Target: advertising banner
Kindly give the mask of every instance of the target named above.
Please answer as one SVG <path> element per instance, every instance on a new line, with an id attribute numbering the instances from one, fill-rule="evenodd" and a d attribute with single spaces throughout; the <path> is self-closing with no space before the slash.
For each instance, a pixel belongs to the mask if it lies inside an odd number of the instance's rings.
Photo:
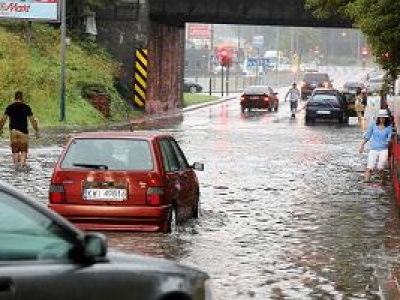
<path id="1" fill-rule="evenodd" d="M 36 0 L 14 1 L 10 1 L 0 0 L 0 19 L 22 19 L 34 21 L 50 21 L 55 22 L 59 21 L 59 13 L 62 0 Z"/>
<path id="2" fill-rule="evenodd" d="M 189 24 L 189 28 L 188 37 L 190 39 L 211 39 L 212 33 L 212 31 L 211 24 L 196 24 L 192 23 L 194 24 Z"/>

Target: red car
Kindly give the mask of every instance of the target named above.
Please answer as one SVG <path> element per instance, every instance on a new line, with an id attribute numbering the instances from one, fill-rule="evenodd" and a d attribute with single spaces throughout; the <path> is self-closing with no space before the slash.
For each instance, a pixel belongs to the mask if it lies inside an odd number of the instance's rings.
<path id="1" fill-rule="evenodd" d="M 49 189 L 49 207 L 68 219 L 78 227 L 87 230 L 157 231 L 168 233 L 176 229 L 176 225 L 189 218 L 197 218 L 199 214 L 199 198 L 200 194 L 198 179 L 194 170 L 204 170 L 204 165 L 199 162 L 189 165 L 185 156 L 177 142 L 171 135 L 161 133 L 141 132 L 123 132 L 85 132 L 71 136 L 60 156 L 54 168 Z"/>
<path id="2" fill-rule="evenodd" d="M 278 111 L 279 107 L 279 98 L 277 97 L 278 93 L 275 93 L 271 87 L 260 85 L 256 85 L 254 86 L 250 86 L 245 89 L 240 98 L 241 112 L 245 112 L 246 108 L 249 112 L 253 109 L 268 109 L 268 111 Z"/>
<path id="3" fill-rule="evenodd" d="M 333 88 L 332 81 L 327 73 L 311 72 L 309 73 L 305 73 L 303 79 L 301 83 L 301 99 L 303 100 L 307 100 L 311 95 L 315 88 Z"/>

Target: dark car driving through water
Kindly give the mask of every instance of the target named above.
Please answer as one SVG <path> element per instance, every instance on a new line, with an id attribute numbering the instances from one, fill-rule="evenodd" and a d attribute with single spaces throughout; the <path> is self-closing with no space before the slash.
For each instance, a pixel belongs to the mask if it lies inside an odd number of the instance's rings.
<path id="1" fill-rule="evenodd" d="M 340 123 L 347 123 L 349 115 L 347 107 L 346 99 L 341 92 L 335 89 L 328 89 L 320 88 L 314 90 L 311 96 L 307 102 L 305 106 L 305 124 L 315 123 L 317 121 L 336 121 Z"/>
<path id="2" fill-rule="evenodd" d="M 86 300 L 90 299 L 103 300 L 117 299 L 122 300 L 158 300 L 162 299 L 187 300 L 208 300 L 213 298 L 208 276 L 205 272 L 168 260 L 137 255 L 108 251 L 105 236 L 98 233 L 81 231 L 66 220 L 33 198 L 0 181 L 0 299 L 5 300 L 35 299 L 52 300 Z"/>
<path id="3" fill-rule="evenodd" d="M 324 73 L 315 72 L 311 72 L 309 73 L 305 73 L 302 80 L 300 88 L 301 90 L 301 100 L 305 100 L 309 97 L 310 97 L 314 89 L 323 87 L 324 88 L 332 88 L 332 81 L 329 76 L 328 74 Z"/>

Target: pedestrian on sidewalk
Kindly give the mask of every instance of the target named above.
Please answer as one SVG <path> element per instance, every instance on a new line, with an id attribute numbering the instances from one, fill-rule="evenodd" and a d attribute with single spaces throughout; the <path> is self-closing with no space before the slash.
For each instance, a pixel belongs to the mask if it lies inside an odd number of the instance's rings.
<path id="1" fill-rule="evenodd" d="M 26 163 L 29 143 L 28 118 L 35 131 L 36 138 L 39 138 L 39 132 L 38 123 L 34 117 L 30 106 L 24 102 L 23 93 L 20 91 L 16 91 L 14 98 L 14 102 L 6 107 L 3 117 L 0 120 L 0 135 L 3 135 L 3 128 L 8 118 L 9 119 L 10 141 L 13 162 L 16 169 L 27 169 L 28 167 Z"/>
<path id="2" fill-rule="evenodd" d="M 300 98 L 300 91 L 297 87 L 297 83 L 293 83 L 291 88 L 289 90 L 285 96 L 284 100 L 286 103 L 288 96 L 289 98 L 290 103 L 291 119 L 294 119 L 298 107 L 298 103 Z"/>
<path id="3" fill-rule="evenodd" d="M 364 129 L 365 129 L 364 124 L 364 112 L 365 108 L 364 101 L 364 96 L 360 87 L 358 87 L 356 93 L 355 108 L 356 114 L 357 112 L 358 121 L 359 125 Z"/>
<path id="4" fill-rule="evenodd" d="M 368 159 L 367 164 L 364 175 L 364 182 L 370 182 L 371 176 L 371 172 L 376 168 L 379 175 L 380 175 L 382 186 L 386 183 L 384 170 L 387 164 L 388 158 L 388 154 L 389 145 L 391 141 L 392 133 L 392 126 L 387 109 L 381 109 L 378 114 L 376 122 L 369 125 L 368 130 L 364 134 L 364 138 L 359 150 L 360 154 L 364 152 L 364 147 L 367 142 L 369 142 L 370 149 L 368 155 Z"/>

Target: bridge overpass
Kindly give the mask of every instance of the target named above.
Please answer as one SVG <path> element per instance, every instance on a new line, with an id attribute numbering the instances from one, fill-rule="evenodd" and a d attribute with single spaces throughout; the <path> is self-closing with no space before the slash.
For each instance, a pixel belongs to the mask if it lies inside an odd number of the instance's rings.
<path id="1" fill-rule="evenodd" d="M 304 0 L 156 0 L 133 0 L 110 7 L 105 7 L 96 12 L 96 19 L 98 31 L 97 40 L 106 46 L 109 50 L 120 63 L 124 72 L 122 78 L 128 88 L 132 93 L 133 102 L 137 105 L 143 106 L 148 114 L 157 113 L 182 107 L 182 81 L 184 66 L 185 27 L 186 22 L 217 24 L 239 24 L 314 27 L 349 28 L 353 26 L 349 20 L 337 18 L 322 20 L 314 18 L 311 13 L 304 8 Z"/>

